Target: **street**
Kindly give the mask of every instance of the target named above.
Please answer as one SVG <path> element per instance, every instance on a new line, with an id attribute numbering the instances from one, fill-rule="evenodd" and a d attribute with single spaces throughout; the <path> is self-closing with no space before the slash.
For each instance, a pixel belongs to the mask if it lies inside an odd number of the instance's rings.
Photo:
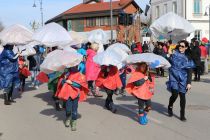
<path id="1" fill-rule="evenodd" d="M 56 140 L 60 139 L 65 140 L 73 139 L 75 140 L 80 139 L 95 140 L 99 139 L 104 140 L 106 139 L 125 140 L 129 139 L 134 140 L 140 139 L 145 140 L 160 140 L 164 139 L 177 140 L 206 140 L 210 139 L 210 92 L 210 76 L 208 75 L 199 83 L 193 83 L 193 88 L 187 96 L 187 103 L 186 112 L 187 122 L 181 122 L 179 119 L 179 99 L 174 106 L 174 117 L 170 118 L 167 115 L 167 107 L 170 94 L 166 89 L 165 83 L 167 79 L 165 78 L 158 78 L 156 81 L 156 88 L 155 95 L 152 101 L 153 110 L 149 113 L 149 124 L 146 126 L 139 125 L 137 121 L 137 115 L 136 113 L 138 108 L 136 99 L 129 95 L 123 98 L 121 95 L 116 96 L 114 101 L 117 105 L 118 109 L 117 115 L 108 111 L 103 108 L 104 103 L 104 99 L 91 97 L 85 102 L 79 104 L 79 115 L 77 131 L 73 133 L 69 128 L 65 128 L 63 121 L 65 118 L 65 111 L 57 112 L 55 111 L 51 93 L 48 92 L 46 85 L 42 85 L 39 90 L 27 89 L 28 91 L 22 94 L 14 94 L 17 102 L 11 106 L 7 106 L 3 105 L 3 94 L 1 94 L 0 105 L 0 140 Z"/>

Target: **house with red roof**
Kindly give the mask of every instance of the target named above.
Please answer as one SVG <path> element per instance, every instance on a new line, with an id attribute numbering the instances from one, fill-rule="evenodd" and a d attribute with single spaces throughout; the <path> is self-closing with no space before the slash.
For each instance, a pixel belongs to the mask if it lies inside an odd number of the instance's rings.
<path id="1" fill-rule="evenodd" d="M 68 30 L 69 31 L 74 30 L 72 31 L 81 32 L 87 32 L 96 29 L 102 29 L 106 31 L 110 31 L 111 30 L 110 19 L 110 2 L 106 2 L 103 0 L 85 0 L 80 4 L 73 7 L 68 10 L 49 20 L 45 23 L 55 22 L 58 23 Z M 117 35 L 116 39 L 120 41 L 124 41 L 125 39 L 125 29 L 129 27 L 126 27 L 126 28 L 118 23 L 119 21 L 119 16 L 122 12 L 130 14 L 134 14 L 138 12 L 142 12 L 141 8 L 138 5 L 135 1 L 136 0 L 118 0 L 112 2 L 113 16 L 113 29 L 114 31 Z M 138 41 L 140 37 L 140 33 L 136 33 L 139 35 L 133 35 L 136 41 Z"/>

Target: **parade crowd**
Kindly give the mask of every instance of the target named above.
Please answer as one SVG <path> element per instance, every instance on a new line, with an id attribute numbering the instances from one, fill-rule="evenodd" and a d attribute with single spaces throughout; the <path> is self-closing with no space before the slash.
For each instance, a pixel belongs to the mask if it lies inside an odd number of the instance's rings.
<path id="1" fill-rule="evenodd" d="M 87 99 L 87 96 L 92 96 L 98 98 L 105 96 L 104 107 L 115 114 L 117 112 L 117 108 L 114 102 L 113 97 L 115 94 L 125 96 L 126 93 L 132 95 L 138 102 L 139 111 L 138 112 L 138 120 L 141 125 L 145 125 L 149 122 L 147 116 L 152 107 L 152 102 L 151 100 L 155 92 L 155 78 L 164 77 L 168 72 L 167 90 L 171 92 L 171 96 L 169 100 L 168 109 L 169 118 L 173 116 L 173 105 L 177 98 L 180 97 L 180 121 L 186 121 L 185 109 L 186 103 L 186 94 L 191 88 L 192 77 L 194 74 L 194 81 L 200 81 L 202 75 L 208 73 L 208 63 L 209 45 L 208 41 L 205 37 L 200 41 L 195 38 L 193 38 L 190 43 L 184 40 L 182 40 L 175 44 L 170 40 L 166 42 L 154 42 L 134 43 L 129 47 L 130 51 L 129 55 L 133 55 L 145 53 L 153 53 L 163 57 L 169 61 L 171 66 L 168 70 L 161 67 L 156 68 L 145 62 L 141 62 L 125 65 L 120 69 L 113 65 L 100 65 L 95 63 L 93 59 L 97 55 L 99 48 L 99 44 L 89 42 L 80 46 L 76 51 L 83 56 L 83 60 L 76 66 L 67 68 L 63 71 L 57 71 L 47 74 L 40 71 L 40 66 L 44 60 L 46 55 L 47 54 L 60 48 L 55 46 L 47 49 L 39 45 L 33 46 L 37 53 L 28 57 L 21 56 L 21 52 L 14 54 L 13 50 L 14 44 L 9 44 L 3 45 L 4 49 L 0 55 L 0 89 L 3 89 L 5 105 L 10 105 L 15 102 L 12 97 L 15 88 L 21 92 L 25 92 L 25 83 L 27 78 L 31 76 L 31 82 L 30 87 L 34 87 L 39 93 L 39 84 L 47 82 L 48 84 L 48 88 L 52 93 L 52 97 L 55 102 L 55 109 L 58 111 L 65 109 L 66 113 L 65 127 L 71 127 L 72 132 L 77 130 L 76 125 L 78 113 L 78 103 Z M 107 94 L 101 94 L 102 90 Z"/>

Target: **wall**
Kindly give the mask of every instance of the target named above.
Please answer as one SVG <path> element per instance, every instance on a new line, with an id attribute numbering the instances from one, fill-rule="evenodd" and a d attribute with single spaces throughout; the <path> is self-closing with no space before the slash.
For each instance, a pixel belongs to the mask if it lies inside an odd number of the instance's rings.
<path id="1" fill-rule="evenodd" d="M 186 19 L 189 20 L 201 20 L 199 21 L 204 20 L 205 22 L 205 20 L 207 21 L 208 20 L 208 16 L 204 16 L 206 9 L 206 7 L 210 4 L 210 0 L 201 0 L 202 5 L 201 10 L 201 11 L 200 15 L 196 15 L 192 13 L 194 13 L 194 0 L 186 0 L 187 8 Z"/>
<path id="2" fill-rule="evenodd" d="M 152 21 L 155 21 L 156 19 L 156 6 L 159 6 L 160 12 L 159 16 L 160 15 L 161 16 L 165 14 L 164 11 L 164 5 L 167 4 L 167 12 L 172 12 L 173 10 L 173 2 L 177 2 L 177 14 L 181 16 L 184 16 L 183 1 L 185 0 L 153 0 L 151 1 L 152 3 L 151 2 L 152 8 Z"/>
<path id="3" fill-rule="evenodd" d="M 125 13 L 132 14 L 137 12 L 137 10 L 133 4 L 132 4 L 128 6 L 123 10 Z"/>
<path id="4" fill-rule="evenodd" d="M 210 1 L 208 0 L 201 0 L 201 13 L 196 15 L 195 13 L 194 15 L 194 0 L 187 0 L 186 3 L 187 1 L 186 19 L 190 22 L 191 22 L 195 29 L 197 30 L 201 30 L 201 36 L 200 40 L 201 39 L 204 37 L 210 38 L 209 37 L 209 18 L 208 16 L 204 16 L 205 12 L 206 12 L 206 8 L 210 3 Z M 190 36 L 193 37 L 194 37 L 194 33 Z"/>

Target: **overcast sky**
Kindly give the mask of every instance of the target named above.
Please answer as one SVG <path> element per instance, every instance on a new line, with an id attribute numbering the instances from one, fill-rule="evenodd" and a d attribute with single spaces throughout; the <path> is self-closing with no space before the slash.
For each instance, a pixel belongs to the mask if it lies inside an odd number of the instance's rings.
<path id="1" fill-rule="evenodd" d="M 30 27 L 30 22 L 34 21 L 40 22 L 39 0 L 35 0 L 36 3 L 38 7 L 37 8 L 33 8 L 32 6 L 34 2 L 34 0 L 1 0 L 0 9 L 0 22 L 1 20 L 4 26 L 7 26 L 18 23 L 19 24 L 26 25 L 24 26 Z M 44 16 L 44 21 L 46 21 L 51 18 L 72 7 L 82 2 L 84 0 L 43 0 Z M 148 0 L 135 0 L 140 6 L 144 11 L 145 6 L 148 2 Z"/>

